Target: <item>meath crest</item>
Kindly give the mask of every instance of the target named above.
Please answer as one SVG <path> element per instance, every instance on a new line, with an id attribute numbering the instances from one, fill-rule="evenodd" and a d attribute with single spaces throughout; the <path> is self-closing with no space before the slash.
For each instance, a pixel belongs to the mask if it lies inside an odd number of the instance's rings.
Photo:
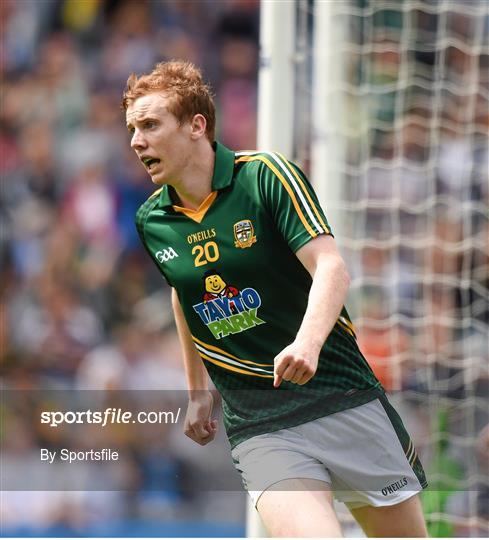
<path id="1" fill-rule="evenodd" d="M 248 248 L 252 246 L 257 240 L 254 234 L 254 229 L 252 224 L 250 220 L 246 219 L 247 220 L 242 220 L 234 224 L 234 229 L 235 247 L 240 248 Z"/>

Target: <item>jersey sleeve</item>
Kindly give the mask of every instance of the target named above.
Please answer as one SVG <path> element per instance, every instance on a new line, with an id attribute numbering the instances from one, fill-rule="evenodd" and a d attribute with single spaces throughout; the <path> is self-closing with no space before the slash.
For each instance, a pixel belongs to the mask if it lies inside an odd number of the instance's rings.
<path id="1" fill-rule="evenodd" d="M 260 161 L 262 161 L 260 180 L 260 188 L 265 205 L 275 224 L 289 246 L 295 252 L 313 238 L 321 234 L 325 234 L 333 236 L 330 227 L 313 188 L 303 172 L 294 164 L 288 161 L 280 155 L 275 153 L 262 154 Z"/>
<path id="2" fill-rule="evenodd" d="M 144 228 L 147 217 L 156 202 L 152 196 L 146 202 L 141 205 L 136 214 L 135 221 L 135 225 L 140 239 L 146 251 L 155 264 L 160 274 L 162 275 L 169 286 L 173 287 L 173 285 L 165 274 L 161 269 L 157 261 L 154 257 L 149 248 L 146 241 Z"/>

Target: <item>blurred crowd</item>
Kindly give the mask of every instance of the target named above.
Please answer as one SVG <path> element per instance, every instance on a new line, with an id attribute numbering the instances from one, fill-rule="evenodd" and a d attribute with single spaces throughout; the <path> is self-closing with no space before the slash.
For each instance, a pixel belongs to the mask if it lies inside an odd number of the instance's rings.
<path id="1" fill-rule="evenodd" d="M 1 333 L 2 387 L 27 392 L 43 387 L 55 391 L 184 390 L 185 379 L 165 282 L 141 246 L 134 225 L 135 211 L 155 188 L 131 150 L 119 100 L 129 74 L 149 71 L 156 61 L 182 57 L 200 66 L 216 93 L 219 140 L 233 149 L 253 149 L 256 145 L 259 0 L 148 1 L 144 0 L 4 0 L 0 1 L 1 45 L 0 174 Z M 487 506 L 475 516 L 470 510 L 488 490 L 480 471 L 487 467 L 487 435 L 477 435 L 489 420 L 480 400 L 488 391 L 489 294 L 488 147 L 489 111 L 489 15 L 486 0 L 453 0 L 451 9 L 426 1 L 426 10 L 378 9 L 378 1 L 346 0 L 335 7 L 349 17 L 347 41 L 342 49 L 347 80 L 345 131 L 345 234 L 339 241 L 353 276 L 351 306 L 363 350 L 388 391 L 402 391 L 409 415 L 408 426 L 435 461 L 447 447 L 431 434 L 446 429 L 450 436 L 449 457 L 457 467 L 470 462 L 460 498 L 440 510 L 487 520 Z M 212 472 L 229 461 L 223 437 L 206 456 L 183 437 L 180 426 L 152 434 L 152 443 L 134 434 L 116 442 L 130 449 L 127 467 L 133 482 L 131 491 L 11 492 L 2 499 L 0 522 L 9 533 L 56 531 L 62 535 L 115 532 L 123 536 L 136 523 L 155 524 L 156 535 L 179 534 L 169 523 L 200 522 L 185 535 L 205 534 L 205 523 L 228 523 L 230 528 L 208 530 L 210 536 L 242 534 L 244 494 L 188 489 L 204 466 Z M 26 468 L 40 445 L 55 446 L 52 431 L 40 430 L 32 411 L 20 400 L 7 408 L 1 448 L 9 464 Z M 470 533 L 479 529 L 462 520 L 457 532 Z M 151 446 L 161 451 L 155 458 L 148 450 Z M 476 439 L 485 450 L 475 453 Z M 134 529 L 143 537 L 149 529 Z M 95 523 L 108 529 L 90 529 Z"/>
<path id="2" fill-rule="evenodd" d="M 1 35 L 0 60 L 2 97 L 0 139 L 2 189 L 0 198 L 1 308 L 2 387 L 29 391 L 40 387 L 61 390 L 95 389 L 176 390 L 186 387 L 169 301 L 169 289 L 138 241 L 134 221 L 136 209 L 155 189 L 130 147 L 120 102 L 128 74 L 148 72 L 156 62 L 182 57 L 200 66 L 216 93 L 220 139 L 233 149 L 255 147 L 259 14 L 259 1 L 250 0 L 227 2 L 200 0 L 196 2 L 128 0 L 5 0 L 0 3 Z M 166 472 L 155 471 L 154 457 L 149 455 L 147 440 L 126 440 L 139 474 L 159 479 L 162 495 L 144 483 L 130 496 L 121 492 L 102 494 L 20 492 L 3 498 L 0 519 L 7 530 L 30 526 L 39 533 L 59 525 L 80 533 L 93 523 L 153 517 L 160 520 L 217 521 L 241 526 L 244 514 L 243 494 L 238 494 L 239 501 L 221 492 L 210 498 L 200 491 L 192 497 L 184 496 L 189 487 L 182 466 L 195 472 L 204 461 L 210 469 L 217 458 L 226 459 L 217 449 L 214 461 L 185 444 L 181 423 L 170 437 L 161 433 Z M 8 408 L 7 434 L 2 442 L 3 455 L 30 457 L 40 445 L 54 445 L 48 430 L 38 434 L 37 419 L 20 406 Z M 167 530 L 161 524 L 159 536 Z M 224 439 L 218 448 L 226 449 Z"/>
<path id="3" fill-rule="evenodd" d="M 379 337 L 383 330 L 394 331 L 397 356 L 416 355 L 416 364 L 448 361 L 448 352 L 458 355 L 461 368 L 471 359 L 465 356 L 471 344 L 470 356 L 482 366 L 487 357 L 489 318 L 489 283 L 488 268 L 489 222 L 487 211 L 489 204 L 488 137 L 489 127 L 489 7 L 485 1 L 455 1 L 439 13 L 426 4 L 426 10 L 377 10 L 368 25 L 355 19 L 350 26 L 347 77 L 354 90 L 346 92 L 351 126 L 347 143 L 346 173 L 349 220 L 345 244 L 358 285 L 361 305 L 357 310 L 361 327 L 369 320 L 364 332 L 375 331 L 375 323 L 397 316 L 397 324 L 384 328 L 378 323 Z M 394 373 L 391 361 L 385 372 L 384 385 L 391 390 L 402 390 L 410 385 L 408 373 Z M 373 51 L 367 60 L 364 55 L 366 48 Z M 388 339 L 377 340 L 374 333 L 371 341 L 385 343 Z M 392 358 L 392 351 L 383 355 Z"/>
<path id="4" fill-rule="evenodd" d="M 398 394 L 404 419 L 410 428 L 428 472 L 431 487 L 424 499 L 426 512 L 440 515 L 429 522 L 431 535 L 488 535 L 489 460 L 476 449 L 489 422 L 487 399 L 489 392 L 489 6 L 486 0 L 455 0 L 448 2 L 400 2 L 384 8 L 382 1 L 352 0 L 338 4 L 337 17 L 347 14 L 346 37 L 341 51 L 344 64 L 345 119 L 338 131 L 344 136 L 346 160 L 340 166 L 346 180 L 345 222 L 340 240 L 352 274 L 352 309 L 361 348 L 387 391 Z M 445 489 L 445 495 L 434 501 L 433 494 Z"/>

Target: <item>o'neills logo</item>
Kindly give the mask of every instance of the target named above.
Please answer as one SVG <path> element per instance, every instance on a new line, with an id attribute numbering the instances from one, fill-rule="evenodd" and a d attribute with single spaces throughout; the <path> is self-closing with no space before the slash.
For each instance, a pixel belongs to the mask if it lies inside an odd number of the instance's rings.
<path id="1" fill-rule="evenodd" d="M 408 481 L 406 477 L 403 477 L 403 478 L 389 485 L 382 489 L 382 493 L 385 497 L 386 496 L 395 492 L 399 490 L 408 485 Z"/>

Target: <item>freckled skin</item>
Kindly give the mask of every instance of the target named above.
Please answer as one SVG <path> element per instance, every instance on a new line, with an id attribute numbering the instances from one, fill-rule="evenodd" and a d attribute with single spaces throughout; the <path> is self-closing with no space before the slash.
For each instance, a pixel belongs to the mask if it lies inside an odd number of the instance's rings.
<path id="1" fill-rule="evenodd" d="M 175 116 L 168 111 L 168 98 L 160 93 L 151 93 L 138 98 L 129 104 L 126 113 L 126 124 L 131 136 L 131 146 L 136 152 L 139 157 L 146 155 L 161 160 L 148 171 L 154 184 L 161 186 L 165 184 L 172 185 L 182 177 L 191 160 L 192 147 L 189 143 L 190 137 L 190 123 L 180 124 Z"/>

